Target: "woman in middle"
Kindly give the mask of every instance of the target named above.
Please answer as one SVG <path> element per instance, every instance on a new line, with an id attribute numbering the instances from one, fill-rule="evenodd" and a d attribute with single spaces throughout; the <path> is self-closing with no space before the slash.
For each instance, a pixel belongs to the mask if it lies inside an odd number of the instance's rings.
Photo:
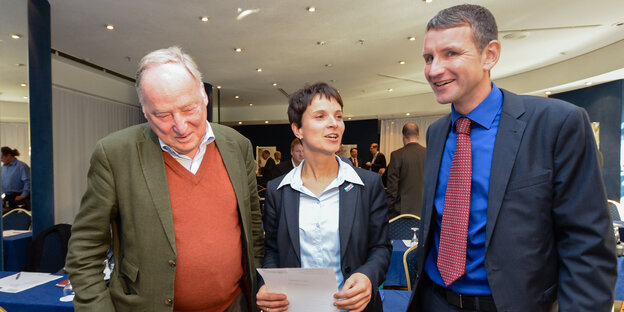
<path id="1" fill-rule="evenodd" d="M 334 296 L 336 309 L 354 311 L 382 311 L 382 303 L 378 290 L 379 285 L 383 282 L 390 261 L 391 247 L 388 235 L 387 202 L 381 179 L 378 174 L 353 167 L 335 154 L 340 148 L 345 125 L 342 116 L 342 100 L 337 90 L 325 83 L 317 83 L 297 91 L 289 99 L 288 115 L 293 133 L 301 140 L 305 157 L 304 161 L 285 175 L 268 183 L 263 220 L 266 232 L 263 268 L 297 267 L 307 268 L 326 267 L 334 269 L 338 291 Z M 272 293 L 262 284 L 257 294 L 257 304 L 260 309 L 272 312 L 288 310 L 288 300 L 284 294 Z"/>

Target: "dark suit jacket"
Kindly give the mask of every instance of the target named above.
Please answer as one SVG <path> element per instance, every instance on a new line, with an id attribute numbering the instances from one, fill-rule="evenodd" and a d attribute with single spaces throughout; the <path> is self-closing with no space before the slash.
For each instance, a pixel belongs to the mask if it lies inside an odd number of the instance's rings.
<path id="1" fill-rule="evenodd" d="M 386 159 L 384 154 L 380 152 L 379 152 L 377 156 L 374 161 L 374 162 L 371 163 L 371 167 L 364 165 L 364 169 L 368 169 L 374 172 L 378 172 L 382 168 L 386 168 Z M 372 157 L 371 160 L 372 161 Z"/>
<path id="2" fill-rule="evenodd" d="M 354 184 L 350 191 L 346 191 L 347 182 L 340 186 L 339 195 L 339 229 L 342 273 L 346 281 L 352 273 L 359 272 L 364 274 L 371 280 L 373 291 L 371 300 L 365 311 L 382 311 L 382 303 L 378 289 L 385 279 L 385 275 L 389 264 L 392 248 L 388 234 L 387 203 L 379 175 L 358 168 L 354 168 L 365 186 Z M 264 268 L 293 267 L 301 267 L 299 232 L 299 203 L 300 193 L 287 185 L 277 189 L 283 177 L 271 181 L 268 185 L 263 221 L 266 229 Z"/>
<path id="3" fill-rule="evenodd" d="M 262 176 L 268 181 L 276 177 L 275 166 L 276 168 L 275 160 L 274 162 L 273 158 L 269 157 L 266 161 L 264 166 L 260 169 Z"/>
<path id="4" fill-rule="evenodd" d="M 357 157 L 357 164 L 356 168 L 357 167 L 363 168 L 365 165 L 365 161 L 363 161 L 363 159 L 359 157 Z M 352 160 L 350 156 L 348 159 L 350 163 L 354 166 L 355 166 L 355 164 Z"/>
<path id="5" fill-rule="evenodd" d="M 617 268 L 612 229 L 604 186 L 598 164 L 595 142 L 587 114 L 583 109 L 562 101 L 529 96 L 519 96 L 503 90 L 504 101 L 493 154 L 488 198 L 485 255 L 487 277 L 498 311 L 549 311 L 559 305 L 560 311 L 611 311 Z M 418 295 L 425 258 L 433 246 L 434 227 L 436 227 L 434 200 L 439 168 L 445 143 L 451 124 L 450 113 L 430 126 L 427 133 L 427 151 L 421 237 L 422 246 L 417 250 L 418 278 L 408 311 L 418 311 Z"/>
<path id="6" fill-rule="evenodd" d="M 73 305 L 77 311 L 172 311 L 174 307 L 165 305 L 165 299 L 174 297 L 175 262 L 177 258 L 175 233 L 163 154 L 156 135 L 146 123 L 113 133 L 98 142 L 93 153 L 87 180 L 87 190 L 82 199 L 80 208 L 73 224 L 66 264 L 66 269 L 76 294 Z M 236 195 L 242 234 L 243 254 L 248 288 L 245 292 L 252 296 L 247 298 L 255 312 L 256 270 L 261 264 L 263 253 L 263 236 L 251 142 L 236 131 L 227 127 L 210 123 L 215 135 L 215 143 L 220 153 Z M 114 250 L 115 267 L 108 286 L 103 279 L 103 263 L 111 242 Z"/>
<path id="7" fill-rule="evenodd" d="M 391 153 L 391 159 L 387 171 L 387 190 L 389 209 L 389 217 L 392 218 L 400 214 L 412 214 L 420 216 L 422 203 L 423 184 L 426 148 L 416 142 L 412 142 L 397 150 Z"/>
<path id="8" fill-rule="evenodd" d="M 277 172 L 276 177 L 283 175 L 291 171 L 294 167 L 291 159 L 287 160 L 283 160 L 276 166 L 276 170 L 275 171 Z"/>

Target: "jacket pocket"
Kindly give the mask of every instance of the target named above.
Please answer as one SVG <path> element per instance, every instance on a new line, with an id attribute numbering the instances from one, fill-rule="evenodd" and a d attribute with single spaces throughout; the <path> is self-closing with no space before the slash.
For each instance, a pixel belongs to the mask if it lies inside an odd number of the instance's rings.
<path id="1" fill-rule="evenodd" d="M 120 274 L 123 280 L 122 284 L 124 289 L 124 293 L 127 295 L 136 295 L 137 293 L 133 286 L 137 280 L 138 274 L 138 267 L 128 261 L 124 258 L 121 262 L 120 269 Z"/>
<path id="2" fill-rule="evenodd" d="M 545 290 L 542 296 L 541 301 L 542 303 L 549 304 L 554 302 L 556 298 L 558 287 L 556 283 L 553 285 Z"/>
<path id="3" fill-rule="evenodd" d="M 510 181 L 510 182 L 507 188 L 507 192 L 510 192 L 530 187 L 541 184 L 547 182 L 551 181 L 550 172 L 547 172 L 542 174 L 535 176 L 514 181 Z"/>

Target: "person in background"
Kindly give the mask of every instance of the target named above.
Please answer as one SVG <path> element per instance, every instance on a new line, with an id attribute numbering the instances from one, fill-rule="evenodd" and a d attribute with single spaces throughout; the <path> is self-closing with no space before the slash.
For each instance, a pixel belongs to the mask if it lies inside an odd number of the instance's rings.
<path id="1" fill-rule="evenodd" d="M 301 140 L 306 160 L 287 174 L 270 182 L 268 186 L 263 219 L 266 231 L 264 268 L 289 267 L 328 267 L 334 269 L 338 291 L 334 296 L 336 309 L 354 311 L 382 311 L 382 303 L 378 288 L 383 283 L 390 260 L 391 248 L 388 232 L 387 204 L 380 176 L 352 166 L 334 153 L 340 148 L 345 126 L 342 116 L 343 103 L 339 93 L 326 83 L 315 83 L 292 94 L 289 100 L 288 115 L 294 135 Z M 257 297 L 259 309 L 272 312 L 287 310 L 289 302 L 285 294 L 271 293 L 261 280 Z"/>
<path id="2" fill-rule="evenodd" d="M 30 210 L 30 205 L 29 201 L 30 195 L 30 169 L 28 165 L 16 158 L 20 154 L 17 149 L 13 149 L 7 146 L 0 147 L 1 162 L 3 163 L 0 176 L 2 180 L 2 185 L 1 193 L 5 196 L 2 196 L 3 209 L 3 213 L 15 208 L 22 208 Z"/>
<path id="3" fill-rule="evenodd" d="M 260 174 L 262 175 L 263 181 L 263 185 L 266 185 L 267 182 L 273 179 L 276 175 L 276 165 L 274 160 L 271 156 L 271 154 L 269 150 L 262 150 L 261 155 L 262 159 L 266 160 L 265 161 L 265 165 L 260 168 Z"/>
<path id="4" fill-rule="evenodd" d="M 96 144 L 87 179 L 87 189 L 72 228 L 66 267 L 75 294 L 73 307 L 78 311 L 255 311 L 256 268 L 260 266 L 263 255 L 263 233 L 255 175 L 255 165 L 250 141 L 231 128 L 207 122 L 208 99 L 203 86 L 201 74 L 190 56 L 176 46 L 148 53 L 140 62 L 136 82 L 137 91 L 147 123 L 130 127 L 107 136 Z M 104 260 L 112 244 L 115 267 L 108 287 L 103 278 Z"/>
<path id="5" fill-rule="evenodd" d="M 381 175 L 383 175 L 386 169 L 386 159 L 384 154 L 379 151 L 379 145 L 376 143 L 372 143 L 369 149 L 372 156 L 371 161 L 366 162 L 364 168 L 371 171 L 378 173 Z"/>
<path id="6" fill-rule="evenodd" d="M 364 164 L 363 163 L 361 159 L 358 155 L 358 149 L 356 148 L 352 148 L 350 151 L 350 156 L 349 160 L 354 167 L 360 167 Z"/>
<path id="7" fill-rule="evenodd" d="M 499 59 L 501 50 L 495 18 L 489 10 L 481 6 L 465 4 L 442 10 L 428 22 L 423 51 L 425 76 L 439 104 L 451 103 L 451 113 L 434 122 L 428 129 L 420 244 L 416 252 L 417 278 L 407 311 L 415 311 L 612 311 L 617 273 L 615 242 L 603 180 L 600 172 L 596 145 L 588 115 L 582 108 L 563 101 L 540 97 L 518 95 L 498 88 L 490 79 L 490 72 Z"/>
<path id="8" fill-rule="evenodd" d="M 392 152 L 387 171 L 387 193 L 389 205 L 389 217 L 392 218 L 402 214 L 413 214 L 420 217 L 422 203 L 423 184 L 426 149 L 418 143 L 419 137 L 419 128 L 417 124 L 413 123 L 406 123 L 402 129 L 402 139 L 404 147 Z"/>
<path id="9" fill-rule="evenodd" d="M 290 161 L 286 161 L 282 162 L 277 166 L 278 176 L 285 174 L 292 170 L 293 168 L 298 166 L 303 161 L 304 157 L 303 147 L 301 142 L 298 138 L 294 138 L 291 143 L 290 150 L 291 157 Z"/>
<path id="10" fill-rule="evenodd" d="M 280 151 L 276 151 L 274 152 L 274 156 L 275 164 L 278 165 L 282 162 L 281 161 L 282 155 Z"/>

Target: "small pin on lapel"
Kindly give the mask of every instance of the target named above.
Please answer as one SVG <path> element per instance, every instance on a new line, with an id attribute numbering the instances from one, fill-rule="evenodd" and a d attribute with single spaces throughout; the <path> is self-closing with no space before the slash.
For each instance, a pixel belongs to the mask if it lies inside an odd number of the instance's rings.
<path id="1" fill-rule="evenodd" d="M 348 192 L 354 187 L 352 183 L 349 184 L 349 185 L 344 188 L 346 192 Z"/>

